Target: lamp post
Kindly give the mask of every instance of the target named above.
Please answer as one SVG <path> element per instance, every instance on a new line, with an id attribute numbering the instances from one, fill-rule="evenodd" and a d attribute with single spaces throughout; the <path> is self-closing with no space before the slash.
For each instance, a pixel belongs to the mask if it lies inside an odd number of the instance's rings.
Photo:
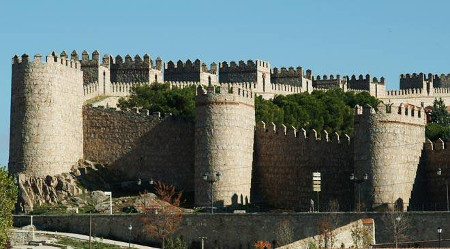
<path id="1" fill-rule="evenodd" d="M 131 234 L 132 228 L 133 228 L 131 224 L 128 226 L 129 234 L 129 248 L 131 248 Z"/>
<path id="2" fill-rule="evenodd" d="M 204 181 L 210 184 L 211 198 L 211 214 L 215 213 L 214 212 L 213 210 L 214 206 L 214 201 L 213 184 L 218 181 L 219 181 L 221 177 L 221 173 L 219 172 L 211 172 L 207 173 L 204 173 L 202 177 Z"/>
<path id="3" fill-rule="evenodd" d="M 438 248 L 441 248 L 441 238 L 442 228 L 440 227 L 437 228 L 438 236 Z"/>
<path id="4" fill-rule="evenodd" d="M 358 211 L 360 211 L 361 201 L 361 189 L 360 185 L 364 182 L 368 180 L 368 175 L 369 174 L 365 173 L 362 178 L 357 178 L 353 172 L 350 176 L 350 180 L 358 185 Z"/>
<path id="5" fill-rule="evenodd" d="M 447 211 L 450 211 L 449 200 L 449 192 L 448 181 L 449 180 L 445 179 L 446 189 L 446 197 Z M 442 170 L 443 169 L 439 168 L 437 170 L 437 175 L 440 176 L 442 175 Z"/>
<path id="6" fill-rule="evenodd" d="M 396 220 L 395 225 L 395 248 L 398 248 L 398 243 L 399 229 L 401 218 L 402 217 L 398 216 L 394 219 Z"/>
<path id="7" fill-rule="evenodd" d="M 199 237 L 200 240 L 201 238 L 201 249 L 204 249 L 204 241 L 208 238 L 206 237 Z"/>
<path id="8" fill-rule="evenodd" d="M 139 177 L 137 181 L 137 185 L 140 187 L 143 183 L 142 179 Z M 146 192 L 144 192 L 143 199 L 144 208 L 146 208 L 146 201 L 145 196 Z M 153 178 L 152 180 L 151 178 L 148 182 L 150 186 L 153 186 L 154 184 Z"/>

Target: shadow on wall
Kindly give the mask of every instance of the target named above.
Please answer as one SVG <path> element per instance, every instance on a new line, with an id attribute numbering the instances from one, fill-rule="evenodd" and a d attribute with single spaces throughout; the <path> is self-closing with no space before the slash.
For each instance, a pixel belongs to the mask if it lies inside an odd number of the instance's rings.
<path id="1" fill-rule="evenodd" d="M 189 192 L 194 190 L 194 124 L 181 120 L 170 117 L 163 118 L 134 114 L 99 108 L 86 108 L 84 115 L 84 152 L 86 159 L 104 164 L 111 170 L 121 174 L 121 179 L 134 181 L 139 179 L 148 180 L 152 179 L 175 185 L 179 189 Z"/>

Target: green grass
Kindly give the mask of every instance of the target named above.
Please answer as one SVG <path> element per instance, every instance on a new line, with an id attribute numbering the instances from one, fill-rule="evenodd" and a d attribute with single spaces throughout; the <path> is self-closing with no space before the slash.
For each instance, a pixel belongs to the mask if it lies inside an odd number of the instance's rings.
<path id="1" fill-rule="evenodd" d="M 57 244 L 69 246 L 79 249 L 89 249 L 89 241 L 80 240 L 65 237 L 57 239 Z M 91 244 L 91 248 L 94 249 L 116 249 L 127 248 L 129 247 L 124 247 L 98 242 L 92 241 Z"/>
<path id="2" fill-rule="evenodd" d="M 63 214 L 67 213 L 67 206 L 63 205 L 57 205 L 43 204 L 45 205 L 36 206 L 34 207 L 32 212 L 28 213 L 31 215 L 41 215 L 48 214 L 46 215 L 57 214 Z"/>

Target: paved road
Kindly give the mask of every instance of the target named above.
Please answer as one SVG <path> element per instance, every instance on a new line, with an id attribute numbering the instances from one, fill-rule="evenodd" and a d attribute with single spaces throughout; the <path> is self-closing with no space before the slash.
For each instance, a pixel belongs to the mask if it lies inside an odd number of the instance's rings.
<path id="1" fill-rule="evenodd" d="M 66 237 L 83 240 L 89 240 L 89 236 L 88 235 L 84 235 L 71 233 L 53 232 L 43 231 L 35 231 L 36 240 L 40 238 L 38 237 L 47 237 L 48 241 L 48 237 L 52 237 L 56 235 Z M 113 240 L 105 239 L 101 239 L 96 237 L 94 238 L 93 236 L 93 241 L 95 241 L 107 244 L 115 245 L 119 246 L 128 247 L 128 242 L 117 241 Z M 16 246 L 12 248 L 18 248 L 16 249 L 37 248 L 41 249 L 47 248 L 56 248 L 58 247 L 46 246 L 33 246 L 27 245 L 25 246 Z M 131 244 L 132 249 L 133 248 L 144 249 L 160 249 L 158 248 L 144 246 L 136 244 Z M 14 232 L 24 232 L 24 230 L 17 229 L 13 229 Z"/>

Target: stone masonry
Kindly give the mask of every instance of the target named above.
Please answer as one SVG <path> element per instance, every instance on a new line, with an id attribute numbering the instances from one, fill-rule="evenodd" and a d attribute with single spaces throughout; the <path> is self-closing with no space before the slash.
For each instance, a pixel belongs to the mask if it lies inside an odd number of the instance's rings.
<path id="1" fill-rule="evenodd" d="M 369 106 L 362 107 L 355 106 L 355 144 L 354 151 L 355 173 L 357 177 L 361 178 L 364 174 L 368 174 L 368 182 L 363 185 L 363 194 L 362 198 L 368 208 L 376 208 L 387 204 L 391 209 L 394 204 L 405 210 L 408 206 L 424 142 L 425 122 L 425 114 L 423 108 L 416 108 L 413 106 L 403 105 L 397 106 L 380 104 L 377 111 L 373 108 Z"/>
<path id="2" fill-rule="evenodd" d="M 211 201 L 211 192 L 209 184 L 202 179 L 203 175 L 208 174 L 213 180 L 217 171 L 221 174 L 220 180 L 213 184 L 212 189 L 214 193 L 214 202 L 225 206 L 250 203 L 250 195 L 253 153 L 255 116 L 254 99 L 251 92 L 233 89 L 224 88 L 220 89 L 220 93 L 216 93 L 214 87 L 210 86 L 205 90 L 201 87 L 197 87 L 196 106 L 195 145 L 195 199 L 197 205 L 208 205 Z"/>
<path id="3" fill-rule="evenodd" d="M 432 104 L 434 98 L 443 98 L 448 105 L 450 98 L 450 88 L 446 88 L 449 76 L 417 74 L 402 76 L 401 90 L 386 91 L 384 78 L 359 77 L 321 78 L 322 85 L 340 87 L 346 91 L 367 92 L 381 99 L 387 106 L 379 106 L 377 111 L 370 107 L 355 109 L 355 132 L 352 141 L 344 134 L 329 134 L 325 131 L 318 133 L 279 126 L 260 124 L 256 130 L 254 95 L 272 98 L 277 94 L 294 94 L 314 90 L 313 83 L 319 77 L 313 77 L 310 70 L 292 69 L 271 70 L 269 62 L 258 60 L 220 63 L 219 69 L 213 62 L 209 70 L 200 60 L 193 62 L 179 62 L 166 72 L 161 57 L 154 62 L 149 55 L 130 57 L 101 55 L 95 50 L 91 57 L 85 50 L 80 58 L 75 50 L 69 59 L 66 53 L 47 55 L 46 62 L 37 54 L 32 61 L 27 55 L 13 57 L 12 67 L 11 120 L 9 171 L 27 175 L 21 178 L 54 176 L 67 173 L 81 158 L 99 162 L 119 171 L 126 179 L 151 178 L 167 182 L 187 191 L 194 191 L 197 205 L 210 204 L 210 188 L 202 178 L 203 174 L 217 171 L 222 173 L 221 179 L 213 185 L 214 201 L 217 205 L 245 204 L 251 201 L 275 207 L 308 210 L 308 200 L 312 197 L 311 171 L 321 171 L 324 183 L 320 200 L 326 204 L 335 199 L 340 205 L 355 202 L 354 187 L 347 178 L 353 171 L 359 178 L 367 172 L 370 181 L 361 185 L 363 201 L 369 209 L 384 206 L 392 207 L 396 203 L 404 208 L 418 195 L 427 195 L 430 191 L 439 192 L 442 186 L 432 183 L 427 187 L 419 181 L 430 179 L 437 164 L 446 171 L 449 164 L 445 158 L 447 149 L 444 143 L 437 143 L 434 150 L 427 149 L 431 143 L 426 143 L 423 151 L 425 116 L 422 107 Z M 199 87 L 196 99 L 196 124 L 171 118 L 170 115 L 149 114 L 145 109 L 132 111 L 103 108 L 83 107 L 83 101 L 91 101 L 97 98 L 128 97 L 134 86 L 163 82 L 163 69 L 165 75 L 176 77 L 179 81 L 167 82 L 172 87 L 210 84 L 206 91 Z M 444 172 L 444 181 L 450 175 Z"/>
<path id="4" fill-rule="evenodd" d="M 20 58 L 13 57 L 11 116 L 10 150 L 8 167 L 11 172 L 18 173 L 24 173 L 36 176 L 54 175 L 69 172 L 72 166 L 76 164 L 79 159 L 83 157 L 83 139 L 81 110 L 83 101 L 83 75 L 78 61 L 69 60 L 54 53 L 46 57 L 46 62 L 42 61 L 40 54 L 35 56 L 32 62 L 26 54 Z"/>

